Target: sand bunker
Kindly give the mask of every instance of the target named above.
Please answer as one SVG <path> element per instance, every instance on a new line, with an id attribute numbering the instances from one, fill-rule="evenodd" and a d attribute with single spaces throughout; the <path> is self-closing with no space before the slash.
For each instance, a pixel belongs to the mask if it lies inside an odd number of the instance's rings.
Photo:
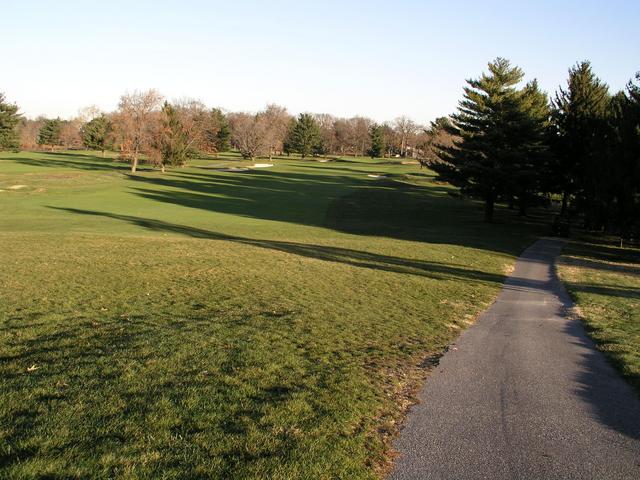
<path id="1" fill-rule="evenodd" d="M 273 164 L 265 163 L 257 163 L 252 166 L 254 168 L 266 168 L 275 166 Z"/>
<path id="2" fill-rule="evenodd" d="M 8 187 L 9 190 L 17 190 L 22 189 L 27 187 L 27 185 L 13 185 Z"/>
<path id="3" fill-rule="evenodd" d="M 372 174 L 368 174 L 367 176 L 371 178 L 384 178 L 385 176 L 386 175 Z"/>
<path id="4" fill-rule="evenodd" d="M 401 164 L 404 165 L 419 165 L 420 162 L 418 161 L 402 161 Z"/>
<path id="5" fill-rule="evenodd" d="M 329 162 L 329 159 L 318 159 L 317 161 L 321 163 L 325 163 Z"/>

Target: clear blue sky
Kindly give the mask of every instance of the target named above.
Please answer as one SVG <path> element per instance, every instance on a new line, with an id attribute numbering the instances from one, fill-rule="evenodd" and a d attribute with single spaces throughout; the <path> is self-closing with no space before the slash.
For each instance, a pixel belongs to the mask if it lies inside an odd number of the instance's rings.
<path id="1" fill-rule="evenodd" d="M 536 77 L 549 94 L 566 81 L 567 69 L 578 60 L 590 59 L 597 74 L 617 91 L 640 69 L 640 0 L 441 1 L 391 0 L 347 1 L 272 0 L 268 1 L 167 1 L 117 0 L 53 1 L 1 0 L 2 27 L 0 89 L 29 116 L 41 114 L 66 117 L 75 115 L 79 108 L 94 104 L 108 111 L 116 107 L 119 96 L 127 90 L 156 88 L 169 98 L 190 97 L 231 110 L 257 111 L 270 101 L 286 106 L 294 114 L 302 111 L 325 112 L 343 116 L 362 114 L 381 121 L 405 114 L 422 123 L 454 111 L 465 79 L 481 74 L 489 60 L 502 55 L 523 68 L 529 78 Z"/>

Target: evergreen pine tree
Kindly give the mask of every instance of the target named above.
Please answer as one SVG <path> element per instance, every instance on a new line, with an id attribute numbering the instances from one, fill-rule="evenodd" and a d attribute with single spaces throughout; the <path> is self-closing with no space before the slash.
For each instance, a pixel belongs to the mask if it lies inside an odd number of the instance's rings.
<path id="1" fill-rule="evenodd" d="M 4 94 L 0 92 L 0 150 L 9 149 L 15 149 L 19 148 L 20 143 L 17 131 L 17 127 L 20 121 L 21 116 L 18 112 L 18 108 L 16 104 L 11 104 L 7 102 Z"/>
<path id="2" fill-rule="evenodd" d="M 385 151 L 384 130 L 382 126 L 378 124 L 371 125 L 369 133 L 370 137 L 371 146 L 368 152 L 371 158 L 381 157 Z"/>
<path id="3" fill-rule="evenodd" d="M 291 129 L 287 144 L 287 147 L 290 151 L 299 153 L 303 159 L 307 156 L 320 153 L 322 146 L 321 132 L 318 124 L 310 113 L 302 113 L 296 120 Z"/>
<path id="4" fill-rule="evenodd" d="M 554 151 L 557 161 L 554 168 L 559 191 L 563 194 L 562 213 L 566 214 L 569 199 L 572 195 L 576 201 L 576 206 L 584 212 L 589 212 L 588 224 L 601 210 L 597 204 L 599 181 L 606 172 L 601 171 L 602 161 L 606 146 L 607 126 L 607 116 L 611 100 L 607 85 L 595 76 L 588 61 L 583 61 L 570 69 L 567 90 L 561 88 L 556 94 L 553 104 L 553 118 L 555 131 Z"/>
<path id="5" fill-rule="evenodd" d="M 155 145 L 160 155 L 159 162 L 164 173 L 166 166 L 184 166 L 190 158 L 194 158 L 197 154 L 187 133 L 183 127 L 179 114 L 175 107 L 165 101 L 161 111 L 161 116 L 159 134 Z"/>
<path id="6" fill-rule="evenodd" d="M 214 117 L 218 128 L 215 137 L 215 145 L 217 152 L 227 151 L 230 147 L 231 129 L 229 123 L 225 114 L 220 109 L 216 108 L 212 110 L 212 114 Z"/>
<path id="7" fill-rule="evenodd" d="M 58 118 L 54 119 L 46 119 L 43 124 L 39 132 L 37 143 L 43 146 L 50 146 L 52 151 L 54 147 L 61 144 L 60 136 L 62 124 L 61 120 Z"/>
<path id="8" fill-rule="evenodd" d="M 610 224 L 615 224 L 622 240 L 640 236 L 640 85 L 630 81 L 625 92 L 620 92 L 612 98 L 610 149 L 608 161 L 609 169 L 609 175 L 607 175 L 614 199 L 612 206 Z M 640 73 L 635 76 L 640 83 Z"/>
<path id="9" fill-rule="evenodd" d="M 508 197 L 512 198 L 518 202 L 520 215 L 526 215 L 528 206 L 535 197 L 544 190 L 544 168 L 549 157 L 548 141 L 550 120 L 550 108 L 548 96 L 539 89 L 537 81 L 533 80 L 520 91 L 514 117 L 515 125 L 520 126 L 513 132 L 519 139 L 512 163 L 506 165 Z"/>
<path id="10" fill-rule="evenodd" d="M 102 152 L 102 156 L 104 157 L 105 151 L 109 146 L 111 137 L 112 125 L 109 119 L 103 114 L 91 120 L 84 125 L 81 130 L 81 135 L 83 143 L 87 149 L 94 150 L 99 150 Z"/>
<path id="11" fill-rule="evenodd" d="M 451 117 L 452 124 L 447 130 L 458 139 L 453 147 L 444 148 L 437 153 L 441 162 L 430 162 L 430 166 L 444 179 L 461 188 L 461 193 L 483 199 L 485 204 L 484 220 L 490 223 L 493 219 L 494 205 L 500 195 L 504 193 L 509 182 L 509 174 L 514 170 L 510 168 L 520 154 L 520 136 L 522 129 L 521 93 L 516 87 L 524 75 L 521 69 L 512 66 L 507 59 L 498 58 L 488 65 L 489 72 L 474 80 L 467 80 L 468 85 L 464 89 L 464 97 L 459 105 L 458 112 Z"/>

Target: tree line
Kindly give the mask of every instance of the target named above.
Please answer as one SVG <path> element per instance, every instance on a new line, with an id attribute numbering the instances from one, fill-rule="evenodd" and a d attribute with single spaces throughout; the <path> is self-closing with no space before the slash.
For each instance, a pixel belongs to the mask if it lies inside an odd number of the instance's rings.
<path id="1" fill-rule="evenodd" d="M 404 116 L 379 125 L 367 117 L 340 118 L 327 114 L 304 113 L 294 117 L 282 106 L 270 104 L 257 113 L 225 112 L 219 108 L 209 108 L 199 101 L 186 99 L 168 102 L 155 90 L 124 94 L 120 99 L 117 110 L 106 114 L 93 107 L 83 109 L 76 118 L 69 120 L 44 118 L 28 119 L 20 117 L 15 106 L 7 103 L 3 96 L 3 105 L 14 110 L 11 114 L 13 121 L 9 129 L 13 131 L 12 142 L 3 142 L 4 148 L 40 149 L 83 148 L 102 151 L 112 150 L 118 152 L 121 159 L 130 161 L 134 172 L 142 158 L 161 167 L 183 165 L 191 158 L 204 155 L 214 155 L 232 148 L 248 159 L 296 153 L 303 157 L 320 155 L 387 156 L 423 158 L 435 137 L 430 126 L 422 126 Z"/>
<path id="2" fill-rule="evenodd" d="M 166 101 L 156 90 L 129 93 L 122 96 L 115 112 L 105 113 L 93 108 L 85 109 L 77 119 L 69 120 L 39 118 L 34 120 L 22 118 L 17 107 L 0 94 L 0 148 L 19 149 L 67 147 L 117 151 L 120 158 L 130 161 L 133 173 L 142 159 L 161 167 L 180 166 L 196 156 L 211 155 L 233 148 L 249 159 L 295 153 L 304 157 L 316 155 L 393 156 L 414 158 L 435 171 L 441 179 L 460 187 L 461 194 L 484 200 L 486 221 L 492 222 L 496 203 L 505 203 L 526 215 L 531 207 L 559 199 L 562 221 L 579 218 L 588 230 L 620 233 L 622 238 L 639 238 L 640 219 L 640 73 L 621 91 L 612 94 L 606 84 L 595 75 L 589 62 L 580 62 L 570 69 L 567 83 L 551 96 L 541 90 L 536 79 L 524 83 L 524 72 L 504 58 L 496 58 L 479 78 L 468 80 L 456 113 L 422 126 L 405 117 L 379 124 L 365 117 L 339 118 L 326 114 L 303 113 L 294 118 L 283 106 L 269 105 L 259 113 L 225 112 L 219 108 L 209 108 L 197 100 Z"/>
<path id="3" fill-rule="evenodd" d="M 428 165 L 443 179 L 461 188 L 461 193 L 484 200 L 486 221 L 492 222 L 495 202 L 503 202 L 519 208 L 521 214 L 525 216 L 530 206 L 549 202 L 554 197 L 561 199 L 560 214 L 568 221 L 579 217 L 587 230 L 621 234 L 621 238 L 638 238 L 640 224 L 640 73 L 631 79 L 624 90 L 611 94 L 607 85 L 595 75 L 589 62 L 580 62 L 570 69 L 566 86 L 559 88 L 552 98 L 540 90 L 536 79 L 523 84 L 524 72 L 505 59 L 499 58 L 488 65 L 488 71 L 476 79 L 468 80 L 456 113 L 452 115 L 444 128 L 455 139 L 452 145 L 439 147 Z"/>

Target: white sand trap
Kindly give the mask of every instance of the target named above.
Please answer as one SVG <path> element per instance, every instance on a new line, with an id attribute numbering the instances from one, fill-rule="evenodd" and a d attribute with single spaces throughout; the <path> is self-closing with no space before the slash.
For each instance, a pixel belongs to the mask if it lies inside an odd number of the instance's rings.
<path id="1" fill-rule="evenodd" d="M 317 161 L 321 163 L 326 163 L 330 161 L 327 159 L 318 159 Z"/>
<path id="2" fill-rule="evenodd" d="M 17 190 L 22 189 L 27 187 L 27 185 L 13 185 L 8 187 L 9 190 Z"/>
<path id="3" fill-rule="evenodd" d="M 275 166 L 273 164 L 265 163 L 257 163 L 252 166 L 254 168 L 266 168 Z"/>
<path id="4" fill-rule="evenodd" d="M 420 163 L 417 161 L 402 161 L 401 164 L 404 165 L 417 165 Z"/>
<path id="5" fill-rule="evenodd" d="M 384 178 L 385 176 L 386 175 L 372 174 L 368 174 L 367 176 L 371 178 Z"/>

